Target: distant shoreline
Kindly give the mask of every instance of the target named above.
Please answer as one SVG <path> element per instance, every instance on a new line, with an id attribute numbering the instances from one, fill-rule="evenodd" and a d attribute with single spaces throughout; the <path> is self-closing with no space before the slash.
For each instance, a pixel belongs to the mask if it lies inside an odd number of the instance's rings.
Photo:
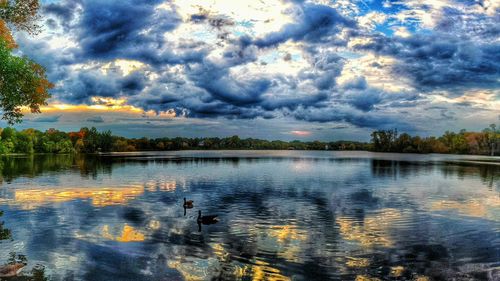
<path id="1" fill-rule="evenodd" d="M 33 129 L 18 131 L 9 127 L 0 130 L 0 155 L 10 155 L 40 153 L 68 154 L 75 153 L 82 153 L 93 154 L 113 152 L 170 151 L 197 150 L 288 150 L 311 151 L 363 151 L 424 154 L 432 153 L 466 155 L 500 155 L 500 131 L 493 123 L 481 132 L 470 132 L 463 130 L 457 133 L 447 131 L 440 137 L 428 137 L 412 136 L 406 133 L 400 133 L 396 130 L 380 130 L 371 132 L 371 142 L 349 141 L 317 141 L 295 140 L 291 141 L 242 138 L 236 135 L 222 138 L 216 137 L 192 138 L 175 137 L 155 138 L 126 138 L 113 135 L 111 131 L 99 131 L 94 127 L 90 128 L 82 128 L 76 132 L 64 132 L 53 128 L 43 132 Z"/>
<path id="2" fill-rule="evenodd" d="M 138 155 L 142 153 L 146 153 L 150 154 L 155 153 L 159 155 L 170 152 L 187 152 L 191 151 L 202 152 L 229 152 L 262 151 L 284 151 L 282 152 L 299 151 L 324 152 L 365 152 L 377 154 L 399 154 L 403 155 L 407 154 L 414 155 L 441 155 L 472 156 L 476 156 L 490 158 L 500 158 L 499 154 L 494 156 L 482 154 L 468 154 L 446 153 L 433 153 L 405 152 L 385 152 L 365 150 L 331 150 L 297 149 L 287 149 L 289 150 L 281 149 L 181 149 L 179 150 L 152 150 L 130 151 L 111 151 L 107 152 L 85 153 L 79 153 L 75 152 L 71 153 L 18 153 L 0 154 L 0 156 L 6 157 L 25 156 L 46 156 L 69 155 L 92 156 L 103 156 Z"/>

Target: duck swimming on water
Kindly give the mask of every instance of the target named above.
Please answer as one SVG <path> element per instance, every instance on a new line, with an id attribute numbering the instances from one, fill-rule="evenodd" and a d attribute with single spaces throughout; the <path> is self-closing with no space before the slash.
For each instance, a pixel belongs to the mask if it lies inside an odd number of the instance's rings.
<path id="1" fill-rule="evenodd" d="M 184 208 L 193 208 L 193 200 L 186 200 L 186 198 L 184 198 L 184 205 L 183 203 Z"/>
<path id="2" fill-rule="evenodd" d="M 202 214 L 201 210 L 199 210 L 199 214 L 197 220 L 198 223 L 201 224 L 209 225 L 210 224 L 214 224 L 218 222 L 217 215 L 212 215 L 202 216 Z"/>

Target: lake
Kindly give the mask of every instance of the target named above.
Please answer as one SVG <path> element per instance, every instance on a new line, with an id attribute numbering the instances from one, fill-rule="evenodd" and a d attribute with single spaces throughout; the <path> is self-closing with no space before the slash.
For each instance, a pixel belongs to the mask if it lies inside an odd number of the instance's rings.
<path id="1" fill-rule="evenodd" d="M 360 152 L 302 151 L 181 151 L 177 152 L 111 154 L 91 157 L 64 155 L 1 158 L 0 222 L 0 264 L 16 261 L 28 262 L 19 280 L 421 280 L 500 280 L 500 158 L 475 156 L 391 154 Z M 197 224 L 198 209 L 205 215 L 218 215 L 218 222 L 210 225 Z M 183 209 L 183 197 L 194 201 L 194 209 Z"/>

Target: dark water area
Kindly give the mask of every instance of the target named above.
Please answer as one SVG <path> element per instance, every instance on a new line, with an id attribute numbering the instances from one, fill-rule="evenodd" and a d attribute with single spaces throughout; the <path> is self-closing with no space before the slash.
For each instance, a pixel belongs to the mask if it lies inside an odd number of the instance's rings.
<path id="1" fill-rule="evenodd" d="M 180 152 L 115 154 L 90 157 L 65 155 L 56 156 L 0 157 L 0 241 L 0 264 L 23 262 L 28 263 L 19 276 L 8 280 L 421 280 L 500 280 L 500 158 L 473 156 L 390 154 L 358 152 L 250 151 L 184 151 Z M 204 215 L 218 215 L 218 222 L 209 225 L 197 224 L 198 210 Z M 194 207 L 184 209 L 183 197 L 194 201 Z"/>

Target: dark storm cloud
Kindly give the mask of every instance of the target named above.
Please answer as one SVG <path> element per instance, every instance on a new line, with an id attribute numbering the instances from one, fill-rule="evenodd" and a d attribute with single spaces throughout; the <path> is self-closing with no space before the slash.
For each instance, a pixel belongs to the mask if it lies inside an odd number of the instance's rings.
<path id="1" fill-rule="evenodd" d="M 351 91 L 346 94 L 347 102 L 354 107 L 365 112 L 372 110 L 374 106 L 382 102 L 383 98 L 383 94 L 379 90 L 373 89 L 363 91 Z"/>
<path id="2" fill-rule="evenodd" d="M 344 65 L 344 59 L 336 54 L 330 53 L 326 54 L 312 53 L 311 64 L 314 66 L 313 71 L 311 74 L 301 73 L 306 75 L 305 76 L 309 76 L 314 82 L 315 87 L 319 90 L 329 90 L 336 86 L 336 78 L 340 75 Z"/>
<path id="3" fill-rule="evenodd" d="M 256 60 L 256 54 L 254 48 L 248 47 L 240 50 L 238 46 L 225 51 L 223 55 L 224 61 L 217 64 L 210 61 L 206 60 L 189 68 L 187 74 L 189 79 L 198 87 L 209 93 L 210 97 L 205 98 L 205 102 L 211 102 L 215 100 L 221 101 L 232 105 L 245 107 L 258 104 L 263 100 L 262 95 L 268 90 L 271 85 L 271 80 L 265 77 L 250 75 L 243 77 L 235 77 L 231 75 L 230 68 L 244 63 L 251 62 Z"/>
<path id="4" fill-rule="evenodd" d="M 406 107 L 413 107 L 424 102 L 424 97 L 414 92 L 401 92 L 395 93 L 389 92 L 385 92 L 379 89 L 370 87 L 362 90 L 349 90 L 343 93 L 342 96 L 345 100 L 345 102 L 355 108 L 364 112 L 368 112 L 378 108 L 378 110 L 385 109 L 391 109 Z"/>
<path id="5" fill-rule="evenodd" d="M 406 131 L 411 131 L 416 128 L 404 120 L 390 116 L 363 113 L 352 109 L 342 107 L 334 108 L 314 109 L 298 110 L 294 112 L 294 117 L 299 120 L 324 123 L 327 122 L 344 122 L 363 128 L 397 128 Z"/>
<path id="6" fill-rule="evenodd" d="M 289 40 L 296 41 L 301 41 L 314 43 L 325 42 L 329 41 L 329 37 L 338 33 L 342 27 L 356 27 L 356 22 L 341 15 L 334 9 L 327 6 L 320 5 L 304 4 L 301 8 L 296 10 L 297 16 L 297 22 L 285 25 L 280 31 L 271 33 L 262 38 L 256 40 L 254 44 L 261 48 L 266 47 L 274 47 Z"/>
<path id="7" fill-rule="evenodd" d="M 329 97 L 327 90 L 332 90 L 343 66 L 342 58 L 334 54 L 325 54 L 315 53 L 314 48 L 307 51 L 312 54 L 310 60 L 315 70 L 302 72 L 299 78 L 285 80 L 280 77 L 266 77 L 253 74 L 242 77 L 234 77 L 230 72 L 231 68 L 257 60 L 257 47 L 275 46 L 288 40 L 313 42 L 318 43 L 337 33 L 343 26 L 355 26 L 354 22 L 345 18 L 330 7 L 318 5 L 297 5 L 296 13 L 297 23 L 287 25 L 277 32 L 255 41 L 251 38 L 243 37 L 238 41 L 229 44 L 225 49 L 221 61 L 215 62 L 206 59 L 207 45 L 190 42 L 176 42 L 175 46 L 165 46 L 163 34 L 180 24 L 180 18 L 175 14 L 166 10 L 159 13 L 153 8 L 161 1 L 143 1 L 139 3 L 128 1 L 117 3 L 110 1 L 81 0 L 76 4 L 69 1 L 58 4 L 51 4 L 45 7 L 45 12 L 57 17 L 74 31 L 80 44 L 78 50 L 73 50 L 76 62 L 85 62 L 91 60 L 134 59 L 150 65 L 156 70 L 172 64 L 185 64 L 186 76 L 172 77 L 163 73 L 154 84 L 138 71 L 124 77 L 113 73 L 104 74 L 97 70 L 84 70 L 64 76 L 64 94 L 59 95 L 63 101 L 74 103 L 90 103 L 90 97 L 127 97 L 130 104 L 149 110 L 162 111 L 173 109 L 179 114 L 186 114 L 191 117 L 262 118 L 274 118 L 277 110 L 293 110 L 300 106 L 305 107 L 321 107 Z M 283 86 L 295 88 L 299 79 L 308 80 L 319 92 L 315 94 L 299 95 L 293 97 L 266 95 L 271 88 Z M 191 16 L 191 21 L 198 23 L 206 22 L 218 31 L 234 24 L 231 19 L 217 15 L 212 15 L 206 10 Z M 69 25 L 75 19 L 72 15 L 77 9 L 81 9 L 82 13 L 79 22 Z M 186 79 L 191 82 L 189 86 L 184 85 Z"/>
<path id="8" fill-rule="evenodd" d="M 405 92 L 389 93 L 377 88 L 369 87 L 365 77 L 357 77 L 345 82 L 339 89 L 342 93 L 340 96 L 345 102 L 355 108 L 364 112 L 372 111 L 376 106 L 394 108 L 412 106 L 416 105 L 422 98 L 422 97 L 414 92 Z"/>
<path id="9" fill-rule="evenodd" d="M 453 7 L 444 7 L 441 12 L 444 15 L 438 19 L 435 29 L 437 31 L 445 32 L 451 34 L 461 33 L 460 35 L 479 40 L 496 40 L 500 35 L 500 27 L 498 23 L 500 20 L 500 12 L 492 16 L 488 16 L 483 14 L 469 14 L 463 11 Z"/>
<path id="10" fill-rule="evenodd" d="M 91 117 L 86 120 L 87 122 L 96 123 L 104 123 L 104 119 L 100 116 L 95 116 Z"/>
<path id="11" fill-rule="evenodd" d="M 155 6 L 163 1 L 158 0 L 154 1 L 139 0 L 141 1 L 118 1 L 82 0 L 83 12 L 79 27 L 78 38 L 84 55 L 93 58 L 105 59 L 147 56 L 156 57 L 149 53 L 152 47 L 156 52 L 163 47 L 163 34 L 168 31 L 176 28 L 180 21 L 177 15 L 166 10 L 155 11 Z"/>
<path id="12" fill-rule="evenodd" d="M 417 89 L 425 91 L 430 91 L 438 89 L 453 89 L 457 95 L 469 88 L 481 88 L 490 89 L 500 86 L 498 78 L 500 71 L 500 43 L 483 43 L 464 40 L 444 34 L 439 33 L 427 35 L 415 35 L 408 38 L 395 37 L 391 38 L 381 35 L 373 36 L 371 43 L 354 46 L 359 50 L 368 50 L 377 54 L 395 57 L 398 61 L 393 67 L 393 73 L 396 77 L 409 78 Z"/>
<path id="13" fill-rule="evenodd" d="M 197 81 L 197 85 L 205 89 L 211 94 L 212 98 L 223 101 L 229 104 L 240 106 L 245 106 L 254 105 L 263 102 L 262 94 L 269 89 L 271 83 L 268 79 L 257 77 L 253 79 L 245 80 L 237 80 L 230 77 L 213 77 L 216 78 L 212 80 L 208 79 L 200 81 Z"/>
<path id="14" fill-rule="evenodd" d="M 109 1 L 87 0 L 72 1 L 67 0 L 56 3 L 51 3 L 44 6 L 43 10 L 46 15 L 58 18 L 60 22 L 75 38 L 79 44 L 78 48 L 74 50 L 74 63 L 83 63 L 92 60 L 135 59 L 159 67 L 165 64 L 181 64 L 201 60 L 206 54 L 206 50 L 199 49 L 200 46 L 185 44 L 181 42 L 166 42 L 164 36 L 166 32 L 174 30 L 181 22 L 180 18 L 175 12 L 164 9 L 156 9 L 157 5 L 165 2 L 160 0 L 122 1 Z"/>
<path id="15" fill-rule="evenodd" d="M 95 96 L 116 98 L 116 97 L 132 95 L 136 94 L 143 90 L 147 82 L 147 77 L 142 72 L 135 72 L 125 76 L 121 76 L 120 74 L 111 72 L 105 74 L 98 70 L 87 70 L 76 73 L 65 81 L 65 93 L 59 97 L 65 101 L 78 104 L 79 103 L 89 103 L 89 99 Z"/>
<path id="16" fill-rule="evenodd" d="M 296 97 L 270 97 L 265 100 L 261 103 L 262 108 L 268 111 L 273 111 L 279 109 L 287 109 L 292 111 L 296 109 L 300 106 L 307 108 L 308 107 L 322 107 L 321 103 L 327 101 L 330 95 L 324 91 L 314 95 L 308 95 Z"/>
<path id="17" fill-rule="evenodd" d="M 60 24 L 65 28 L 69 28 L 71 23 L 74 19 L 77 14 L 77 9 L 81 1 L 77 0 L 73 1 L 64 1 L 46 4 L 42 8 L 43 13 L 47 15 L 54 16 L 59 19 Z"/>
<path id="18" fill-rule="evenodd" d="M 32 122 L 36 122 L 53 123 L 58 122 L 61 117 L 61 115 L 58 115 L 54 116 L 44 116 L 36 118 L 30 121 Z"/>
<path id="19" fill-rule="evenodd" d="M 70 74 L 68 68 L 74 61 L 74 54 L 72 49 L 65 49 L 54 51 L 48 42 L 38 40 L 34 42 L 30 41 L 28 37 L 22 34 L 17 37 L 18 44 L 22 46 L 22 54 L 27 56 L 41 65 L 46 69 L 50 81 L 55 82 L 62 80 Z"/>

